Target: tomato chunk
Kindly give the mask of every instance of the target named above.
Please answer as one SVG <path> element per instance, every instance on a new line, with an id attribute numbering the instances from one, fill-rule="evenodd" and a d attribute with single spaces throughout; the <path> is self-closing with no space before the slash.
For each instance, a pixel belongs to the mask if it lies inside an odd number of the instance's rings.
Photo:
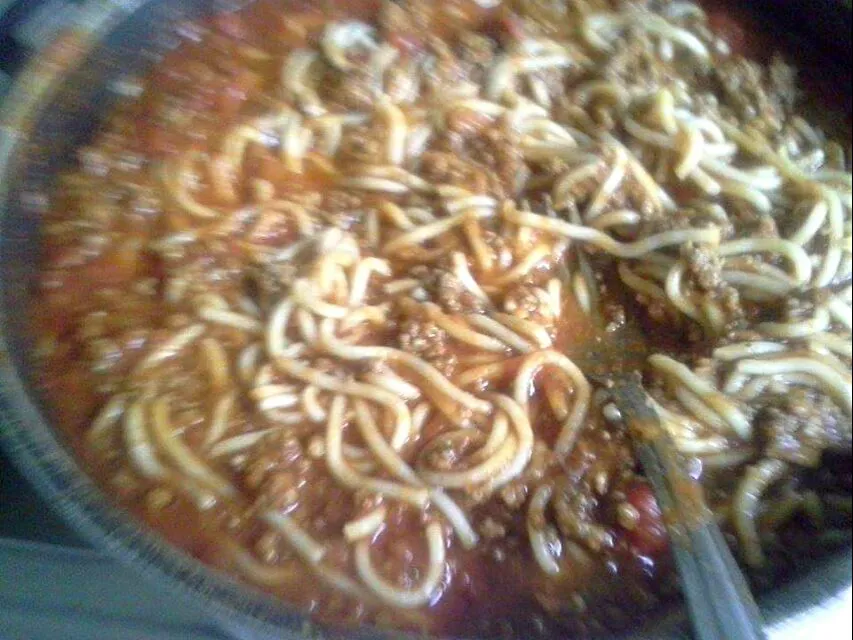
<path id="1" fill-rule="evenodd" d="M 636 512 L 638 518 L 631 528 L 626 531 L 626 537 L 629 543 L 638 555 L 654 558 L 658 556 L 667 549 L 669 542 L 669 536 L 663 519 L 663 515 L 651 487 L 646 482 L 636 481 L 626 491 L 626 501 Z"/>

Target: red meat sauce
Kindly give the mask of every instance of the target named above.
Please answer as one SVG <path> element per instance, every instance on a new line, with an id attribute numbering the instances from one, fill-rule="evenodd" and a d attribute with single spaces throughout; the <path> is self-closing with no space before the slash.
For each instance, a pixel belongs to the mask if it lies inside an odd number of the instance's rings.
<path id="1" fill-rule="evenodd" d="M 556 580 L 537 571 L 528 547 L 519 544 L 525 527 L 523 510 L 505 526 L 516 535 L 481 544 L 475 552 L 449 549 L 449 591 L 429 613 L 429 628 L 436 632 L 526 635 L 531 628 L 585 634 L 610 626 L 631 625 L 672 596 L 672 570 L 663 518 L 647 483 L 636 475 L 628 435 L 600 424 L 585 431 L 564 467 L 566 478 L 578 480 L 604 470 L 618 482 L 595 507 L 595 518 L 617 532 L 612 547 L 574 566 Z M 224 507 L 202 512 L 180 497 L 161 509 L 150 510 L 140 488 L 125 489 L 113 479 L 122 462 L 91 450 L 84 435 L 104 398 L 76 337 L 82 319 L 106 297 L 116 299 L 114 323 L 135 327 L 164 327 L 160 302 L 128 293 L 134 283 L 147 279 L 162 287 L 165 269 L 159 257 L 143 249 L 149 239 L 190 226 L 178 216 L 147 216 L 145 206 L 138 205 L 138 215 L 117 217 L 110 231 L 122 240 L 90 255 L 61 235 L 45 237 L 45 263 L 34 318 L 35 332 L 57 344 L 42 380 L 58 424 L 89 471 L 104 482 L 115 499 L 165 538 L 208 564 L 234 571 L 227 549 L 256 542 L 260 532 L 233 525 L 237 514 Z M 101 143 L 106 150 L 120 149 L 161 163 L 188 149 L 213 147 L 229 122 L 260 108 L 254 97 L 271 90 L 278 77 L 280 56 L 292 48 L 316 43 L 321 27 L 332 20 L 374 18 L 380 0 L 349 0 L 345 2 L 291 1 L 292 10 L 282 13 L 279 1 L 260 0 L 251 10 L 217 17 L 205 24 L 184 27 L 185 44 L 164 59 L 147 82 L 143 97 L 114 116 Z M 625 346 L 603 328 L 586 322 L 573 300 L 567 302 L 556 346 L 573 357 L 595 354 L 605 362 Z M 387 532 L 374 555 L 422 566 L 427 560 L 420 527 L 409 511 L 390 515 Z M 517 37 L 518 26 L 501 10 L 485 10 L 469 0 L 449 0 L 446 4 L 453 19 L 433 26 L 442 37 L 461 27 L 481 29 L 505 38 Z M 285 601 L 337 623 L 358 623 L 358 613 L 337 614 L 327 589 L 305 577 L 271 590 Z M 321 171 L 293 174 L 270 154 L 257 151 L 246 160 L 247 171 L 293 193 L 325 189 L 328 180 Z M 712 2 L 711 25 L 738 51 L 757 55 L 766 45 L 729 6 Z M 129 372 L 156 332 L 134 341 L 132 330 L 121 346 L 122 369 Z M 151 186 L 149 177 L 132 164 L 110 179 L 110 187 L 132 182 L 137 193 Z M 85 209 L 87 195 L 68 188 L 54 209 L 62 220 L 64 210 Z M 401 32 L 391 40 L 406 55 L 423 47 L 423 34 Z M 631 529 L 620 526 L 616 508 L 625 502 L 634 508 L 639 517 Z M 640 363 L 647 347 L 634 336 L 627 338 L 637 356 L 623 365 L 628 369 Z M 294 230 L 280 229 L 265 239 L 272 245 L 286 244 Z M 560 425 L 539 421 L 540 437 L 552 442 Z M 339 527 L 349 514 L 325 508 L 324 516 Z M 117 207 L 135 206 L 118 187 L 114 200 Z M 212 263 L 240 259 L 236 243 L 232 255 L 213 256 Z M 209 205 L 222 204 L 202 188 Z M 270 58 L 252 54 L 259 49 L 273 54 Z M 501 620 L 497 629 L 484 624 L 490 620 Z M 231 529 L 240 531 L 238 540 L 228 536 Z M 661 339 L 673 339 L 661 330 Z"/>
<path id="2" fill-rule="evenodd" d="M 448 550 L 448 592 L 429 610 L 427 623 L 417 617 L 410 622 L 388 614 L 391 624 L 459 635 L 509 633 L 521 638 L 533 623 L 535 632 L 584 634 L 635 624 L 638 618 L 656 612 L 661 591 L 670 598 L 672 571 L 662 517 L 646 484 L 633 473 L 634 463 L 627 434 L 598 424 L 585 431 L 564 467 L 568 486 L 602 472 L 611 477 L 625 476 L 624 487 L 614 487 L 598 504 L 593 518 L 614 528 L 616 535 L 612 548 L 575 565 L 556 581 L 539 572 L 525 544 L 525 510 L 511 513 L 499 508 L 494 517 L 506 527 L 506 539 L 482 542 L 474 552 L 465 552 L 456 544 Z M 59 425 L 89 472 L 104 483 L 111 497 L 170 542 L 208 565 L 232 572 L 236 569 L 229 553 L 235 544 L 248 549 L 261 538 L 263 528 L 240 523 L 239 536 L 227 535 L 242 514 L 222 506 L 202 512 L 180 496 L 166 506 L 152 511 L 145 487 L 126 488 L 115 481 L 124 467 L 120 459 L 106 459 L 87 445 L 86 433 L 104 397 L 97 392 L 98 376 L 93 375 L 75 341 L 66 337 L 50 361 L 42 381 Z M 88 265 L 84 273 L 67 278 L 58 293 L 41 300 L 38 317 L 42 334 L 75 331 L 91 300 L 90 282 L 98 282 L 109 291 L 121 292 L 133 278 L 158 273 L 153 264 L 128 270 L 119 254 L 104 257 Z M 379 545 L 372 549 L 373 557 L 420 567 L 426 564 L 427 556 L 419 520 L 403 509 L 390 517 Z M 358 615 L 340 607 L 322 583 L 314 583 L 303 575 L 299 580 L 272 587 L 258 584 L 289 604 L 317 614 L 322 621 L 347 625 L 360 623 Z M 603 358 L 613 336 L 565 312 L 558 342 L 571 354 L 588 357 L 591 348 Z M 335 508 L 334 487 L 329 486 L 327 476 L 307 478 L 326 507 L 321 511 L 329 526 L 339 528 L 348 520 L 348 510 Z M 634 505 L 642 517 L 631 530 L 619 528 L 616 508 L 624 500 Z M 141 304 L 130 310 L 137 322 L 161 326 L 158 306 Z M 534 419 L 538 437 L 553 444 L 561 427 L 554 419 Z M 131 370 L 147 343 L 143 342 L 124 346 L 125 369 Z M 490 515 L 487 505 L 475 515 L 478 519 Z M 495 388 L 505 386 L 510 379 L 492 381 Z M 55 272 L 45 279 L 62 277 L 72 272 Z M 190 368 L 195 365 L 188 359 L 175 365 Z M 645 352 L 644 345 L 635 345 L 635 353 Z M 509 379 L 515 371 L 510 366 L 506 372 Z M 567 610 L 566 601 L 576 603 Z"/>

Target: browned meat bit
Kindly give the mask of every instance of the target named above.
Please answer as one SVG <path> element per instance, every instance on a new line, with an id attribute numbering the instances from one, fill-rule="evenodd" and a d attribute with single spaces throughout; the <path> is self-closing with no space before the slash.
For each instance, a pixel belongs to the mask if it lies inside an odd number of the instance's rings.
<path id="1" fill-rule="evenodd" d="M 453 314 L 463 313 L 468 314 L 482 313 L 485 309 L 485 304 L 483 300 L 468 290 L 452 272 L 443 269 L 419 266 L 410 270 L 411 277 L 419 280 L 430 301 L 436 303 L 446 312 Z"/>
<path id="2" fill-rule="evenodd" d="M 722 92 L 723 105 L 734 111 L 736 116 L 747 121 L 760 118 L 771 131 L 778 131 L 782 126 L 796 98 L 793 86 L 793 71 L 782 62 L 776 59 L 769 73 L 759 64 L 740 57 L 734 57 L 719 63 L 712 71 L 712 75 Z"/>
<path id="3" fill-rule="evenodd" d="M 716 251 L 712 251 L 703 246 L 696 246 L 684 251 L 689 271 L 695 284 L 704 291 L 715 291 L 724 283 L 722 276 L 723 260 Z"/>
<path id="4" fill-rule="evenodd" d="M 505 311 L 522 319 L 528 320 L 540 325 L 551 325 L 557 320 L 548 295 L 544 289 L 530 285 L 517 285 L 508 292 L 504 300 L 503 305 Z"/>
<path id="5" fill-rule="evenodd" d="M 819 467 L 823 452 L 829 449 L 850 453 L 853 441 L 850 422 L 839 408 L 825 395 L 811 389 L 797 388 L 784 395 L 777 396 L 757 414 L 755 422 L 757 428 L 765 440 L 765 455 L 806 467 Z"/>
<path id="6" fill-rule="evenodd" d="M 541 440 L 537 440 L 534 444 L 533 454 L 527 467 L 522 474 L 515 480 L 499 490 L 498 494 L 500 502 L 496 511 L 491 514 L 501 518 L 509 527 L 516 516 L 514 512 L 524 509 L 529 498 L 544 481 L 556 463 L 556 457 L 552 450 Z M 477 503 L 484 502 L 492 497 L 482 486 L 469 489 L 469 496 Z"/>
<path id="7" fill-rule="evenodd" d="M 340 380 L 352 380 L 356 372 L 361 371 L 357 363 L 351 366 L 329 357 L 317 357 L 311 365 L 312 368 L 327 375 L 334 377 Z"/>
<path id="8" fill-rule="evenodd" d="M 270 261 L 251 265 L 248 269 L 248 279 L 246 284 L 249 290 L 250 298 L 256 301 L 262 309 L 268 309 L 279 301 L 292 286 L 297 276 L 297 267 L 291 262 Z"/>
<path id="9" fill-rule="evenodd" d="M 358 195 L 344 191 L 336 190 L 331 190 L 324 195 L 320 211 L 320 216 L 323 221 L 332 226 L 344 230 L 350 230 L 363 220 L 365 211 L 363 199 Z"/>
<path id="10" fill-rule="evenodd" d="M 455 137 L 450 146 L 456 145 L 457 147 L 461 148 L 463 141 L 481 133 L 481 132 L 489 127 L 493 126 L 494 119 L 482 113 L 465 108 L 448 111 L 446 118 L 446 124 L 448 131 Z"/>
<path id="11" fill-rule="evenodd" d="M 806 321 L 812 319 L 815 314 L 816 307 L 824 303 L 825 292 L 818 290 L 813 290 L 783 299 L 775 306 L 768 305 L 766 312 L 768 318 L 776 321 L 788 323 L 794 323 Z"/>
<path id="12" fill-rule="evenodd" d="M 266 209 L 260 213 L 246 236 L 247 242 L 254 245 L 282 247 L 293 241 L 297 231 L 297 225 L 294 217 L 281 211 Z"/>
<path id="13" fill-rule="evenodd" d="M 780 237 L 777 221 L 772 217 L 767 215 L 764 215 L 759 218 L 754 230 L 750 233 L 747 234 L 759 238 L 765 238 L 772 239 Z"/>
<path id="14" fill-rule="evenodd" d="M 449 471 L 457 467 L 464 458 L 470 453 L 471 445 L 475 442 L 481 442 L 481 438 L 476 438 L 477 432 L 472 432 L 472 434 L 457 441 L 450 441 L 441 437 L 429 444 L 425 451 L 420 456 L 421 461 L 427 468 L 439 471 Z"/>
<path id="15" fill-rule="evenodd" d="M 668 231 L 675 230 L 698 228 L 719 227 L 720 223 L 706 214 L 690 208 L 681 208 L 674 212 L 664 214 L 660 211 L 656 211 L 654 216 L 644 219 L 640 231 L 640 236 L 649 236 Z"/>
<path id="16" fill-rule="evenodd" d="M 499 197 L 516 197 L 522 190 L 530 176 L 530 170 L 524 161 L 522 152 L 519 145 L 512 134 L 493 126 L 483 134 L 472 139 L 467 146 L 467 150 L 472 160 L 487 168 L 498 182 L 490 186 Z"/>
<path id="17" fill-rule="evenodd" d="M 343 165 L 350 165 L 355 168 L 366 165 L 384 164 L 386 146 L 384 141 L 386 136 L 385 131 L 378 127 L 365 126 L 348 129 L 344 135 L 338 153 L 338 161 Z M 370 98 L 371 104 L 374 98 Z"/>
<path id="18" fill-rule="evenodd" d="M 415 354 L 429 360 L 439 359 L 447 355 L 449 351 L 447 346 L 448 336 L 445 331 L 432 322 L 420 320 L 408 320 L 402 325 L 399 336 L 400 347 L 407 352 Z"/>
<path id="19" fill-rule="evenodd" d="M 193 254 L 172 259 L 168 257 L 163 261 L 165 268 L 165 278 L 167 282 L 167 295 L 174 295 L 181 300 L 191 300 L 201 295 L 212 294 L 226 295 L 240 287 L 243 281 L 244 271 L 242 257 L 232 254 L 230 242 L 224 240 L 194 247 Z"/>
<path id="20" fill-rule="evenodd" d="M 503 130 L 478 114 L 467 112 L 451 113 L 448 122 L 448 130 L 437 139 L 432 149 L 423 156 L 422 175 L 434 183 L 455 185 L 476 193 L 487 193 L 500 198 L 515 198 L 527 183 L 530 176 L 530 170 L 524 161 L 522 153 L 513 134 Z"/>
<path id="21" fill-rule="evenodd" d="M 329 65 L 325 66 L 325 72 L 319 82 L 321 98 L 328 104 L 336 105 L 345 110 L 365 112 L 371 111 L 376 99 L 381 92 L 382 86 L 381 70 L 377 65 L 371 64 L 370 55 L 367 51 L 363 50 L 351 56 L 351 62 L 356 63 L 345 71 Z"/>
<path id="22" fill-rule="evenodd" d="M 327 536 L 339 533 L 348 520 L 351 508 L 342 508 L 342 505 L 351 505 L 351 496 L 348 491 L 327 477 L 318 477 L 306 486 L 304 501 L 301 507 L 304 511 L 312 513 L 311 528 L 321 536 Z"/>
<path id="23" fill-rule="evenodd" d="M 674 83 L 678 78 L 678 74 L 673 65 L 663 62 L 658 54 L 657 48 L 654 40 L 644 33 L 627 34 L 625 45 L 619 47 L 605 64 L 602 74 L 604 79 L 616 82 L 621 85 L 625 85 L 650 91 L 654 91 Z"/>
<path id="24" fill-rule="evenodd" d="M 644 219 L 638 235 L 644 237 L 674 230 L 714 228 L 719 228 L 723 237 L 727 237 L 731 229 L 722 226 L 720 221 L 708 213 L 688 207 L 689 208 L 681 208 L 674 212 L 665 214 L 660 210 L 655 210 L 653 215 Z"/>
<path id="25" fill-rule="evenodd" d="M 275 471 L 268 474 L 259 488 L 259 498 L 255 505 L 263 505 L 262 509 L 278 511 L 286 511 L 291 509 L 299 503 L 300 495 L 300 490 L 307 483 L 307 479 L 301 478 L 292 472 L 282 471 Z"/>
<path id="26" fill-rule="evenodd" d="M 360 208 L 363 204 L 363 200 L 359 195 L 346 191 L 334 189 L 324 193 L 321 206 L 324 211 L 333 213 L 337 213 Z"/>
<path id="27" fill-rule="evenodd" d="M 245 471 L 243 481 L 246 487 L 257 494 L 256 500 L 258 507 L 264 510 L 286 510 L 292 508 L 299 502 L 301 490 L 305 487 L 308 481 L 308 472 L 312 464 L 299 440 L 292 436 L 282 438 L 277 447 L 269 441 L 263 449 L 263 453 L 252 458 Z"/>
<path id="28" fill-rule="evenodd" d="M 599 502 L 592 489 L 582 484 L 578 486 L 562 486 L 557 489 L 553 502 L 556 513 L 558 527 L 563 535 L 585 545 L 592 551 L 596 552 L 613 547 L 615 543 L 613 534 L 606 528 L 597 522 L 596 517 L 599 506 Z"/>
<path id="29" fill-rule="evenodd" d="M 444 271 L 438 275 L 434 288 L 436 301 L 447 311 L 451 313 L 479 314 L 485 310 L 485 304 L 483 300 L 466 289 L 454 274 Z"/>
<path id="30" fill-rule="evenodd" d="M 505 506 L 511 510 L 520 510 L 526 504 L 529 494 L 529 488 L 524 482 L 514 482 L 501 489 L 500 494 L 501 499 Z M 480 497 L 475 491 L 474 495 L 475 499 L 480 499 Z"/>
<path id="31" fill-rule="evenodd" d="M 491 517 L 486 517 L 479 525 L 478 529 L 481 535 L 488 540 L 498 540 L 506 537 L 507 533 L 507 527 Z"/>
<path id="32" fill-rule="evenodd" d="M 458 186 L 474 193 L 483 194 L 490 193 L 490 179 L 487 172 L 469 160 L 451 152 L 436 151 L 432 150 L 423 154 L 421 172 L 422 177 L 432 183 Z"/>
<path id="33" fill-rule="evenodd" d="M 716 253 L 701 245 L 692 245 L 681 251 L 687 263 L 689 279 L 700 295 L 708 297 L 718 304 L 725 313 L 727 321 L 727 330 L 734 328 L 743 318 L 745 313 L 741 303 L 740 295 L 737 289 L 727 283 L 722 277 L 723 267 L 723 261 Z"/>
<path id="34" fill-rule="evenodd" d="M 432 322 L 421 318 L 415 317 L 404 321 L 400 326 L 398 341 L 401 349 L 420 357 L 427 361 L 448 377 L 456 370 L 457 358 L 454 352 L 448 345 L 449 337 L 445 331 Z"/>

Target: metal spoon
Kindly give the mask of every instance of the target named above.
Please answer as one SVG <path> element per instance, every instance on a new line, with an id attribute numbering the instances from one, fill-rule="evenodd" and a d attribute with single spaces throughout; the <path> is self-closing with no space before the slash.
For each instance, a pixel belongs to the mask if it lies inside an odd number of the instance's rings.
<path id="1" fill-rule="evenodd" d="M 685 471 L 680 456 L 640 383 L 631 376 L 619 376 L 609 382 L 614 401 L 631 433 L 635 452 L 652 486 L 664 516 L 694 631 L 697 640 L 766 640 L 761 615 L 747 583 L 724 539 L 711 510 L 707 507 L 701 485 Z"/>

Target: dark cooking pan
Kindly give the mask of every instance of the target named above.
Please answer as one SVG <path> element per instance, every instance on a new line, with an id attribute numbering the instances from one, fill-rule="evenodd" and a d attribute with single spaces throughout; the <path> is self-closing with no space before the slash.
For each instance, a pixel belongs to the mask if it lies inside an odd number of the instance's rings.
<path id="1" fill-rule="evenodd" d="M 13 92 L 0 125 L 0 388 L 0 440 L 13 460 L 62 516 L 89 540 L 158 585 L 179 591 L 205 606 L 208 613 L 238 639 L 362 638 L 376 640 L 385 636 L 375 631 L 330 632 L 313 629 L 304 617 L 202 565 L 140 528 L 128 515 L 115 508 L 81 470 L 62 438 L 51 428 L 33 383 L 27 330 L 27 300 L 37 265 L 39 220 L 53 176 L 69 162 L 73 149 L 90 136 L 107 107 L 118 97 L 121 77 L 143 73 L 157 58 L 157 52 L 175 45 L 169 26 L 216 11 L 232 9 L 240 2 L 221 0 L 97 0 L 81 9 L 76 25 L 63 34 L 25 73 Z M 836 0 L 759 0 L 745 4 L 764 12 L 771 27 L 796 39 L 799 59 L 817 79 L 833 88 L 842 109 L 850 115 L 851 2 Z M 762 597 L 762 608 L 769 623 L 777 628 L 793 617 L 818 614 L 851 586 L 851 552 L 848 548 Z M 635 632 L 637 638 L 684 638 L 683 618 L 676 612 L 647 629 Z"/>

